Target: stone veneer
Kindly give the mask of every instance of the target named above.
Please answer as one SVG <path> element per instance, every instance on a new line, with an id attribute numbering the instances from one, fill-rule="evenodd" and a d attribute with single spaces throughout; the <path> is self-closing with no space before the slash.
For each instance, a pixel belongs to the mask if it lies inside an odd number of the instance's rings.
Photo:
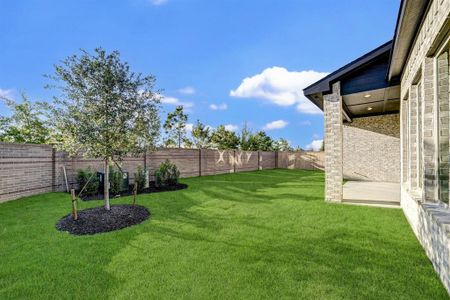
<path id="1" fill-rule="evenodd" d="M 325 128 L 324 132 L 325 154 L 325 197 L 326 201 L 338 202 L 342 201 L 342 197 L 343 191 L 342 187 L 343 183 L 343 137 L 342 114 L 342 98 L 340 94 L 340 82 L 338 82 L 333 84 L 332 93 L 324 96 L 324 118 Z"/>

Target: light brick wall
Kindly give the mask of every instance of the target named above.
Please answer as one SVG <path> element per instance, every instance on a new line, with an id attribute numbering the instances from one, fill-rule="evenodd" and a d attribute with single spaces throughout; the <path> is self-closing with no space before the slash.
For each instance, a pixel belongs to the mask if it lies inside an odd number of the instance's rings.
<path id="1" fill-rule="evenodd" d="M 324 122 L 325 128 L 324 132 L 325 152 L 325 201 L 341 202 L 343 193 L 343 136 L 342 113 L 342 98 L 340 92 L 340 83 L 338 82 L 333 84 L 332 93 L 324 96 Z"/>
<path id="2" fill-rule="evenodd" d="M 344 123 L 343 130 L 343 170 L 344 178 L 352 180 L 375 181 L 400 182 L 400 131 L 399 114 L 378 116 L 353 119 L 352 123 Z"/>

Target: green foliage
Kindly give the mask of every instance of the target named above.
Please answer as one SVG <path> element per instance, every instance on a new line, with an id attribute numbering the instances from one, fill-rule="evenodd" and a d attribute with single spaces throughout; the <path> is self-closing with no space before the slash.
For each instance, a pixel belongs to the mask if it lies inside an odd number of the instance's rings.
<path id="1" fill-rule="evenodd" d="M 176 165 L 172 163 L 167 159 L 165 162 L 161 163 L 155 173 L 155 180 L 156 186 L 170 186 L 175 185 L 177 184 L 179 179 L 180 173 Z"/>
<path id="2" fill-rule="evenodd" d="M 0 99 L 10 110 L 12 114 L 10 117 L 0 116 L 0 141 L 7 142 L 42 144 L 49 143 L 50 139 L 50 131 L 48 125 L 44 119 L 45 113 L 45 107 L 43 103 L 39 102 L 30 102 L 25 94 L 21 94 L 22 100 L 20 103 L 4 97 L 0 97 Z"/>
<path id="3" fill-rule="evenodd" d="M 211 133 L 210 128 L 202 123 L 198 120 L 197 121 L 197 122 L 193 127 L 191 135 L 192 135 L 193 141 L 194 146 L 199 149 L 207 149 L 211 147 Z"/>
<path id="4" fill-rule="evenodd" d="M 123 175 L 121 171 L 119 170 L 117 170 L 111 166 L 110 165 L 109 172 L 110 192 L 114 195 L 115 195 L 119 194 L 122 190 L 123 182 Z"/>
<path id="5" fill-rule="evenodd" d="M 251 131 L 248 129 L 247 122 L 245 122 L 245 124 L 242 130 L 241 129 L 240 140 L 240 146 L 239 144 L 240 149 L 245 151 L 249 151 L 251 146 L 250 143 L 251 139 L 253 135 Z"/>
<path id="6" fill-rule="evenodd" d="M 121 61 L 119 52 L 115 51 L 110 54 L 98 47 L 93 55 L 82 50 L 81 55 L 73 55 L 64 60 L 61 65 L 56 66 L 54 75 L 48 77 L 56 82 L 53 86 L 61 91 L 61 95 L 54 98 L 54 102 L 51 108 L 53 125 L 60 136 L 60 141 L 55 145 L 59 148 L 73 154 L 82 149 L 87 156 L 98 158 L 113 158 L 120 159 L 123 155 L 131 153 L 141 153 L 149 148 L 153 148 L 159 133 L 159 122 L 158 111 L 159 95 L 154 90 L 155 77 L 132 72 L 128 64 Z"/>
<path id="7" fill-rule="evenodd" d="M 175 142 L 179 149 L 182 145 L 182 143 L 186 137 L 186 125 L 188 118 L 187 114 L 184 113 L 183 106 L 177 106 L 174 112 L 168 113 L 167 118 L 163 126 L 164 129 L 167 136 L 167 140 L 171 140 L 171 143 Z"/>
<path id="8" fill-rule="evenodd" d="M 238 147 L 239 143 L 239 138 L 234 132 L 224 129 L 226 128 L 222 125 L 221 125 L 217 127 L 217 128 L 213 133 L 211 137 L 211 141 L 217 148 L 221 150 L 230 149 L 235 149 Z"/>
<path id="9" fill-rule="evenodd" d="M 104 159 L 105 166 L 109 165 L 112 160 L 121 160 L 124 155 L 142 153 L 154 147 L 159 134 L 160 125 L 158 112 L 160 100 L 158 92 L 154 90 L 155 77 L 132 72 L 128 64 L 120 60 L 120 55 L 118 50 L 108 54 L 105 50 L 98 47 L 93 55 L 82 50 L 81 55 L 73 55 L 64 60 L 61 65 L 55 66 L 55 74 L 47 77 L 55 81 L 55 85 L 51 86 L 60 90 L 61 95 L 55 97 L 51 109 L 53 126 L 58 136 L 56 145 L 58 149 L 66 151 L 73 155 L 82 150 L 85 156 Z M 104 187 L 105 201 L 105 208 L 109 211 L 109 199 L 107 187 Z"/>
<path id="10" fill-rule="evenodd" d="M 194 145 L 192 140 L 186 137 L 183 140 L 183 148 L 193 148 Z"/>
<path id="11" fill-rule="evenodd" d="M 177 143 L 172 139 L 171 138 L 168 138 L 164 139 L 164 140 L 163 144 L 165 148 L 175 148 L 177 147 Z"/>
<path id="12" fill-rule="evenodd" d="M 141 192 L 145 187 L 146 183 L 146 171 L 142 166 L 138 166 L 135 174 L 134 175 L 134 180 L 136 185 L 137 183 L 137 192 Z"/>
<path id="13" fill-rule="evenodd" d="M 95 170 L 91 169 L 91 167 L 86 168 L 88 169 L 82 169 L 78 170 L 76 178 L 77 183 L 80 191 L 84 189 L 82 194 L 89 195 L 96 194 L 98 191 L 100 182 Z"/>
<path id="14" fill-rule="evenodd" d="M 247 150 L 256 151 L 260 150 L 263 151 L 272 151 L 273 149 L 273 141 L 270 136 L 268 136 L 264 131 L 260 131 L 255 134 L 251 134 L 249 141 L 249 149 Z"/>
<path id="15" fill-rule="evenodd" d="M 290 142 L 283 138 L 280 138 L 279 140 L 273 143 L 274 147 L 273 151 L 294 151 L 294 148 L 288 143 Z"/>

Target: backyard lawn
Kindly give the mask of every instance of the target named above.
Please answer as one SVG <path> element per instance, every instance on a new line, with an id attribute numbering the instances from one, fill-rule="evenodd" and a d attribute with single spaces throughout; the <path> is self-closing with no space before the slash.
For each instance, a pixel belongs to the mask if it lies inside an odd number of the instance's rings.
<path id="1" fill-rule="evenodd" d="M 73 236 L 55 229 L 56 222 L 70 211 L 70 196 L 63 193 L 50 193 L 0 204 L 0 299 L 21 298 L 62 299 L 67 298 L 91 299 L 116 298 L 178 299 L 182 298 L 251 299 L 305 298 L 324 299 L 344 298 L 377 299 L 444 299 L 448 297 L 423 250 L 414 236 L 401 210 L 328 204 L 323 201 L 324 176 L 322 172 L 278 169 L 262 171 L 184 179 L 189 188 L 180 191 L 140 195 L 137 202 L 150 210 L 151 218 L 141 224 L 117 231 L 89 236 Z M 79 202 L 79 209 L 102 205 L 101 201 Z M 112 204 L 132 202 L 130 197 L 111 200 Z"/>

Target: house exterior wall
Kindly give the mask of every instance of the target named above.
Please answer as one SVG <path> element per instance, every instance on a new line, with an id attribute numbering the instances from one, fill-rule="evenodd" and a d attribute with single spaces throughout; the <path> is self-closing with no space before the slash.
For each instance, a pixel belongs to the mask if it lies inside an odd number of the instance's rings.
<path id="1" fill-rule="evenodd" d="M 343 128 L 343 175 L 345 179 L 367 181 L 400 182 L 400 125 L 399 114 L 393 114 L 389 115 L 375 116 L 353 119 L 351 123 L 344 123 Z"/>
<path id="2" fill-rule="evenodd" d="M 444 62 L 438 59 L 439 44 L 449 37 L 441 37 L 447 24 L 450 11 L 450 0 L 434 0 L 430 4 L 411 50 L 401 78 L 401 160 L 402 164 L 401 185 L 401 206 L 415 234 L 424 248 L 434 267 L 448 291 L 450 291 L 450 246 L 448 234 L 448 230 L 450 223 L 450 210 L 445 202 L 448 202 L 448 194 L 441 193 L 439 179 L 445 178 L 448 186 L 448 148 L 448 137 L 449 127 L 448 104 L 443 97 L 448 91 L 448 61 Z M 438 93 L 443 89 L 444 93 Z"/>

